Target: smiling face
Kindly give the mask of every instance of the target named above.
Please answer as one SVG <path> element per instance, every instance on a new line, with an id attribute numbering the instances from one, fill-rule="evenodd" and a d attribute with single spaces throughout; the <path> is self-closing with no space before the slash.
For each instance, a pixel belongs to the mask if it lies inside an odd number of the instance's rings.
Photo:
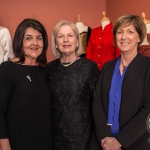
<path id="1" fill-rule="evenodd" d="M 56 44 L 59 50 L 62 54 L 63 55 L 75 55 L 75 51 L 77 46 L 78 46 L 78 40 L 75 33 L 69 25 L 62 25 L 59 29 L 56 35 Z"/>
<path id="2" fill-rule="evenodd" d="M 42 52 L 43 50 L 44 45 L 42 35 L 41 33 L 33 28 L 29 27 L 29 29 L 28 27 L 24 35 L 23 42 L 23 49 L 25 54 L 25 58 L 31 60 L 36 60 Z"/>
<path id="3" fill-rule="evenodd" d="M 138 42 L 140 42 L 140 39 L 138 34 L 135 28 L 135 27 L 131 24 L 127 26 L 122 26 L 119 28 L 118 29 L 116 35 L 116 43 L 118 47 L 121 51 L 122 52 L 137 52 Z"/>

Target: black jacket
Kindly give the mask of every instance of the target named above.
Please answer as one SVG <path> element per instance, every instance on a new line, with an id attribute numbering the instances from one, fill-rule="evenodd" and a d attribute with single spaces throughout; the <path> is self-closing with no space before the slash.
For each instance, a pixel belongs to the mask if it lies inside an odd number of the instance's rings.
<path id="1" fill-rule="evenodd" d="M 121 101 L 119 121 L 120 125 L 120 132 L 116 135 L 116 139 L 121 143 L 122 149 L 131 150 L 150 150 L 150 134 L 147 128 L 147 119 L 150 112 L 150 58 L 147 57 L 140 54 L 137 55 L 130 64 L 126 72 L 122 85 L 122 97 Z M 96 130 L 96 134 L 97 138 L 93 136 L 90 147 L 91 150 L 103 149 L 100 146 L 100 142 L 103 138 L 112 136 L 110 128 L 107 124 L 108 111 L 109 101 L 108 96 L 109 98 L 109 91 L 116 60 L 114 60 L 106 63 L 103 68 L 98 80 L 94 93 L 93 108 L 93 112 Z"/>

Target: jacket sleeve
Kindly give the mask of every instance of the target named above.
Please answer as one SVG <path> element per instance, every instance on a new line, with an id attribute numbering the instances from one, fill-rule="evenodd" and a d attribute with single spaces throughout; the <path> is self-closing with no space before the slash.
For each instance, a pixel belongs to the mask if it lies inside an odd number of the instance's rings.
<path id="1" fill-rule="evenodd" d="M 93 99 L 93 92 L 97 82 L 98 77 L 100 72 L 95 62 L 93 66 L 92 64 L 91 72 L 89 73 L 91 74 L 89 82 L 91 94 Z"/>
<path id="2" fill-rule="evenodd" d="M 7 138 L 8 138 L 7 119 L 6 121 L 7 111 L 8 105 L 12 90 L 13 86 L 12 73 L 11 75 L 10 71 L 12 68 L 11 69 L 9 65 L 4 62 L 0 65 L 0 139 Z"/>
<path id="3" fill-rule="evenodd" d="M 112 135 L 111 131 L 109 126 L 107 126 L 107 117 L 104 110 L 102 100 L 102 92 L 101 94 L 102 88 L 101 90 L 102 86 L 103 78 L 105 74 L 105 69 L 106 65 L 103 66 L 105 67 L 103 67 L 98 79 L 98 81 L 96 85 L 96 87 L 94 91 L 93 106 L 93 113 L 95 125 L 97 138 L 99 142 L 100 143 L 103 138 L 107 137 L 111 137 Z"/>
<path id="4" fill-rule="evenodd" d="M 143 79 L 144 81 L 145 79 L 146 84 L 145 88 L 141 88 L 142 92 L 143 90 L 144 95 L 141 100 L 141 109 L 139 109 L 137 113 L 122 127 L 120 132 L 116 135 L 116 139 L 122 144 L 123 148 L 127 148 L 131 145 L 141 137 L 147 132 L 148 132 L 148 130 L 146 126 L 146 121 L 150 112 L 150 63 L 149 65 L 149 69 L 146 68 L 146 70 L 147 74 L 144 74 Z M 135 88 L 135 92 L 137 92 L 137 93 L 133 93 L 136 94 L 138 96 L 138 91 L 136 89 L 136 87 L 133 88 Z M 138 103 L 137 104 L 135 103 L 132 107 L 137 107 Z M 141 83 L 140 87 L 142 87 L 143 83 Z M 137 101 L 135 100 L 133 99 L 133 101 Z M 133 108 L 128 108 L 131 109 Z M 146 140 L 145 143 L 147 142 Z M 128 109 L 127 111 L 129 111 Z"/>

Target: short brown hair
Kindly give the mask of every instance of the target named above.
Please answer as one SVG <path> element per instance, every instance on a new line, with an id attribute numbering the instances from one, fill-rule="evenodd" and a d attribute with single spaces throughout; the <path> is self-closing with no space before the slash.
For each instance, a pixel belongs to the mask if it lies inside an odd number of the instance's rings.
<path id="1" fill-rule="evenodd" d="M 142 19 L 137 15 L 132 14 L 129 14 L 122 16 L 114 23 L 113 32 L 114 39 L 114 43 L 117 47 L 116 40 L 116 35 L 118 28 L 120 28 L 122 26 L 127 26 L 132 24 L 135 28 L 139 36 L 140 40 L 140 43 L 139 41 L 138 46 L 142 43 L 146 35 L 146 27 Z"/>

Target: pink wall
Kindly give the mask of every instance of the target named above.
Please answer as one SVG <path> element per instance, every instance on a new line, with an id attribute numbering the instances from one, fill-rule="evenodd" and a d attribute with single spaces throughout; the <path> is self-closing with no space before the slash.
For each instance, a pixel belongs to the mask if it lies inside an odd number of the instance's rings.
<path id="1" fill-rule="evenodd" d="M 52 30 L 57 22 L 62 19 L 65 19 L 76 23 L 78 14 L 80 14 L 81 21 L 86 25 L 92 27 L 90 28 L 94 28 L 100 25 L 101 20 L 102 16 L 102 11 L 106 11 L 106 0 L 88 0 L 84 1 L 80 0 L 32 0 L 2 0 L 4 1 L 0 3 L 0 26 L 3 26 L 8 28 L 11 34 L 12 39 L 16 28 L 21 21 L 26 18 L 32 18 L 32 14 L 35 14 L 35 19 L 39 20 L 45 27 L 48 33 L 49 39 L 49 46 L 47 54 L 48 61 L 50 61 L 54 59 L 54 57 L 51 50 L 51 34 Z"/>
<path id="2" fill-rule="evenodd" d="M 125 14 L 130 13 L 138 14 L 141 17 L 142 12 L 145 12 L 146 16 L 147 19 L 150 20 L 150 0 L 107 0 L 106 5 L 106 11 L 108 16 L 112 22 L 113 22 L 119 17 Z"/>

